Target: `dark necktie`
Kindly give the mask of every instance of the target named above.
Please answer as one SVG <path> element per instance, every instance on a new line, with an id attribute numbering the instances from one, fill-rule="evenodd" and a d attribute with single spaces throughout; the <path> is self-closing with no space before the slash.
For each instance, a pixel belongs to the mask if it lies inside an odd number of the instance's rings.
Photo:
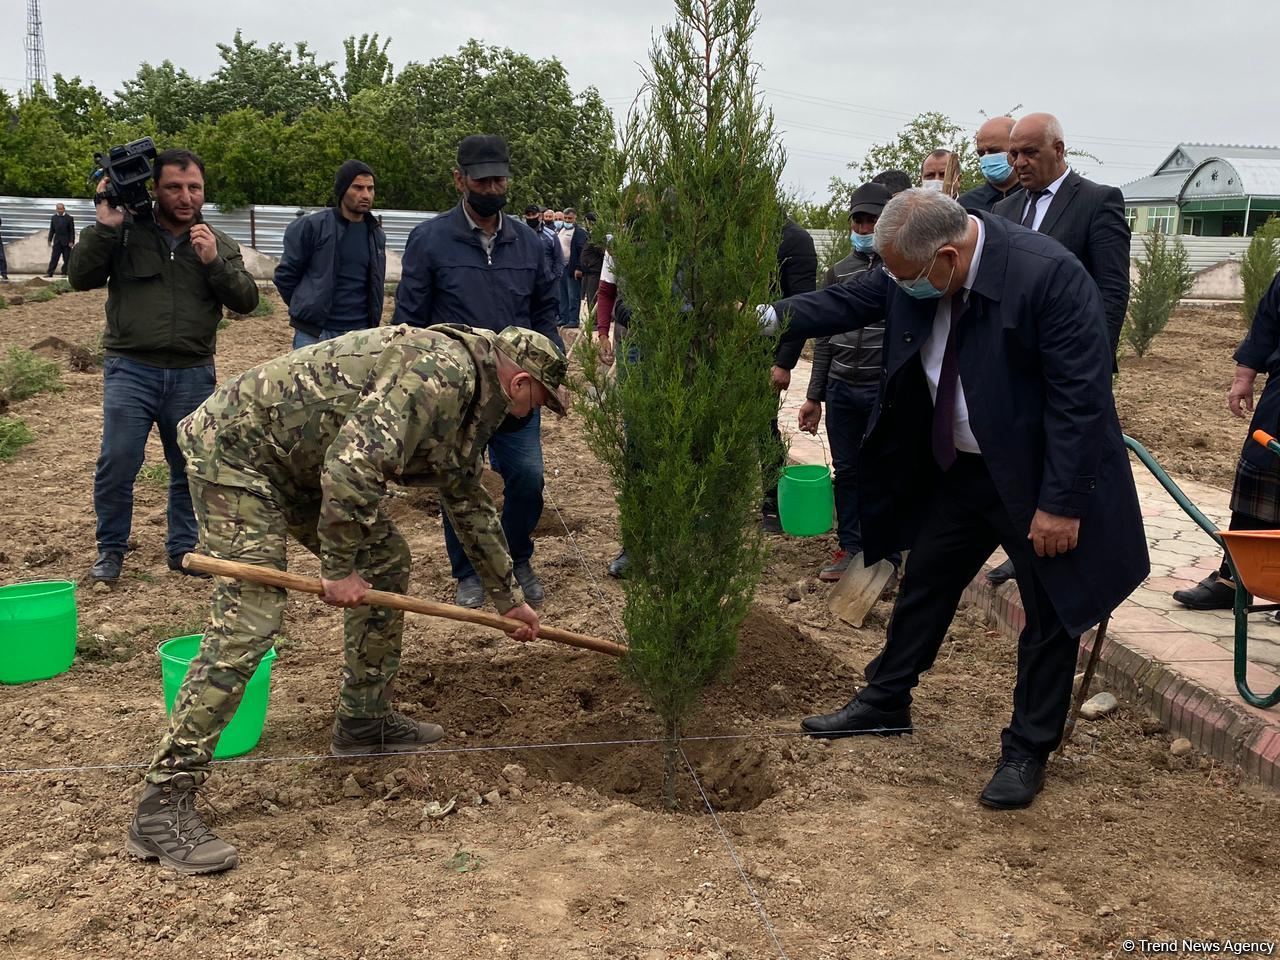
<path id="1" fill-rule="evenodd" d="M 933 455 L 940 468 L 945 472 L 955 463 L 957 456 L 954 440 L 954 428 L 959 380 L 956 341 L 958 324 L 965 308 L 961 290 L 952 296 L 950 325 L 942 359 L 933 413 L 931 442 Z"/>
<path id="2" fill-rule="evenodd" d="M 1020 225 L 1028 229 L 1034 229 L 1038 201 L 1047 191 L 1040 190 L 1029 192 L 1029 201 L 1025 215 Z"/>

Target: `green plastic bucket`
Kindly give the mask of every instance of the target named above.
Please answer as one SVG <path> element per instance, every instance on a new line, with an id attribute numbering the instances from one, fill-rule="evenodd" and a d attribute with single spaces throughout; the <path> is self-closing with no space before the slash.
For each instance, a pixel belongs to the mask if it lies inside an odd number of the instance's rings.
<path id="1" fill-rule="evenodd" d="M 277 652 L 272 648 L 265 654 L 245 688 L 240 704 L 220 737 L 213 754 L 214 759 L 234 757 L 250 752 L 258 743 L 264 726 L 268 702 L 271 668 Z M 171 713 L 178 692 L 203 639 L 200 633 L 171 639 L 160 644 L 157 650 L 161 660 L 166 713 Z"/>
<path id="2" fill-rule="evenodd" d="M 37 581 L 0 587 L 0 683 L 17 684 L 50 678 L 67 671 L 75 656 L 78 625 L 74 583 L 67 581 Z"/>
<path id="3" fill-rule="evenodd" d="M 815 536 L 828 533 L 832 529 L 834 513 L 834 497 L 831 470 L 826 465 L 791 465 L 784 469 L 778 486 L 779 515 L 784 532 L 793 536 Z"/>

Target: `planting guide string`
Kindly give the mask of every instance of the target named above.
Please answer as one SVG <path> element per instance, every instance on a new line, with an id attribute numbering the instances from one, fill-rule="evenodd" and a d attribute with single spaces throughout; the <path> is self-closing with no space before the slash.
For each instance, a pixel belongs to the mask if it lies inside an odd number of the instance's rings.
<path id="1" fill-rule="evenodd" d="M 723 827 L 695 770 L 681 745 L 680 755 L 702 798 L 704 803 L 737 870 L 739 877 L 746 888 L 760 917 L 782 960 L 788 960 L 787 955 L 770 920 L 768 913 L 751 884 L 739 857 L 727 833 Z"/>
<path id="2" fill-rule="evenodd" d="M 680 755 L 716 827 L 743 884 L 757 912 L 782 960 L 788 960 L 787 955 L 774 929 L 767 912 L 747 876 L 737 852 L 722 825 L 701 782 L 681 745 Z M 602 587 L 549 491 L 549 486 L 544 484 L 547 498 L 565 530 L 567 536 L 596 591 L 598 601 L 603 605 L 618 631 L 618 639 L 625 637 L 625 631 L 604 596 Z M 679 737 L 677 743 L 682 744 L 686 740 L 752 739 L 753 735 L 706 737 Z M 802 733 L 780 733 L 776 736 L 808 736 Z M 668 742 L 664 739 L 648 741 L 653 744 Z"/>

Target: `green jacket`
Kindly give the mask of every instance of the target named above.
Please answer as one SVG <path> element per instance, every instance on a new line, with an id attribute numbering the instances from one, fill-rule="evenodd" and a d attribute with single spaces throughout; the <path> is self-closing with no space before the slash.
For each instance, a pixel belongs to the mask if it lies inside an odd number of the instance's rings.
<path id="1" fill-rule="evenodd" d="M 493 502 L 480 481 L 483 450 L 509 410 L 509 401 L 499 384 L 493 333 L 450 324 L 421 329 L 402 324 L 359 331 L 294 351 L 222 383 L 206 401 L 179 424 L 178 435 L 190 478 L 249 490 L 274 504 L 317 504 L 322 577 L 339 580 L 353 571 L 358 550 L 368 539 L 389 481 L 434 486 L 459 538 L 496 607 L 503 612 L 521 602 L 505 537 Z"/>
<path id="2" fill-rule="evenodd" d="M 238 313 L 248 313 L 256 307 L 260 296 L 255 281 L 245 269 L 237 242 L 215 228 L 219 256 L 207 266 L 201 262 L 186 236 L 173 251 L 163 231 L 152 221 L 138 221 L 114 229 L 95 223 L 83 230 L 69 261 L 68 278 L 73 289 L 86 290 L 107 286 L 106 327 L 103 343 L 106 354 L 126 357 L 153 366 L 173 369 L 209 364 L 216 351 L 216 334 L 224 306 Z"/>

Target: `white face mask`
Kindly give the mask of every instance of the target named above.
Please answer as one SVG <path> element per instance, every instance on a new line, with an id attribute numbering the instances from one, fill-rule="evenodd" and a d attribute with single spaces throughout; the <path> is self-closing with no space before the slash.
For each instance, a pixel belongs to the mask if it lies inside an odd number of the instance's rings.
<path id="1" fill-rule="evenodd" d="M 921 185 L 923 189 L 941 192 L 943 189 L 943 180 L 924 180 Z"/>

